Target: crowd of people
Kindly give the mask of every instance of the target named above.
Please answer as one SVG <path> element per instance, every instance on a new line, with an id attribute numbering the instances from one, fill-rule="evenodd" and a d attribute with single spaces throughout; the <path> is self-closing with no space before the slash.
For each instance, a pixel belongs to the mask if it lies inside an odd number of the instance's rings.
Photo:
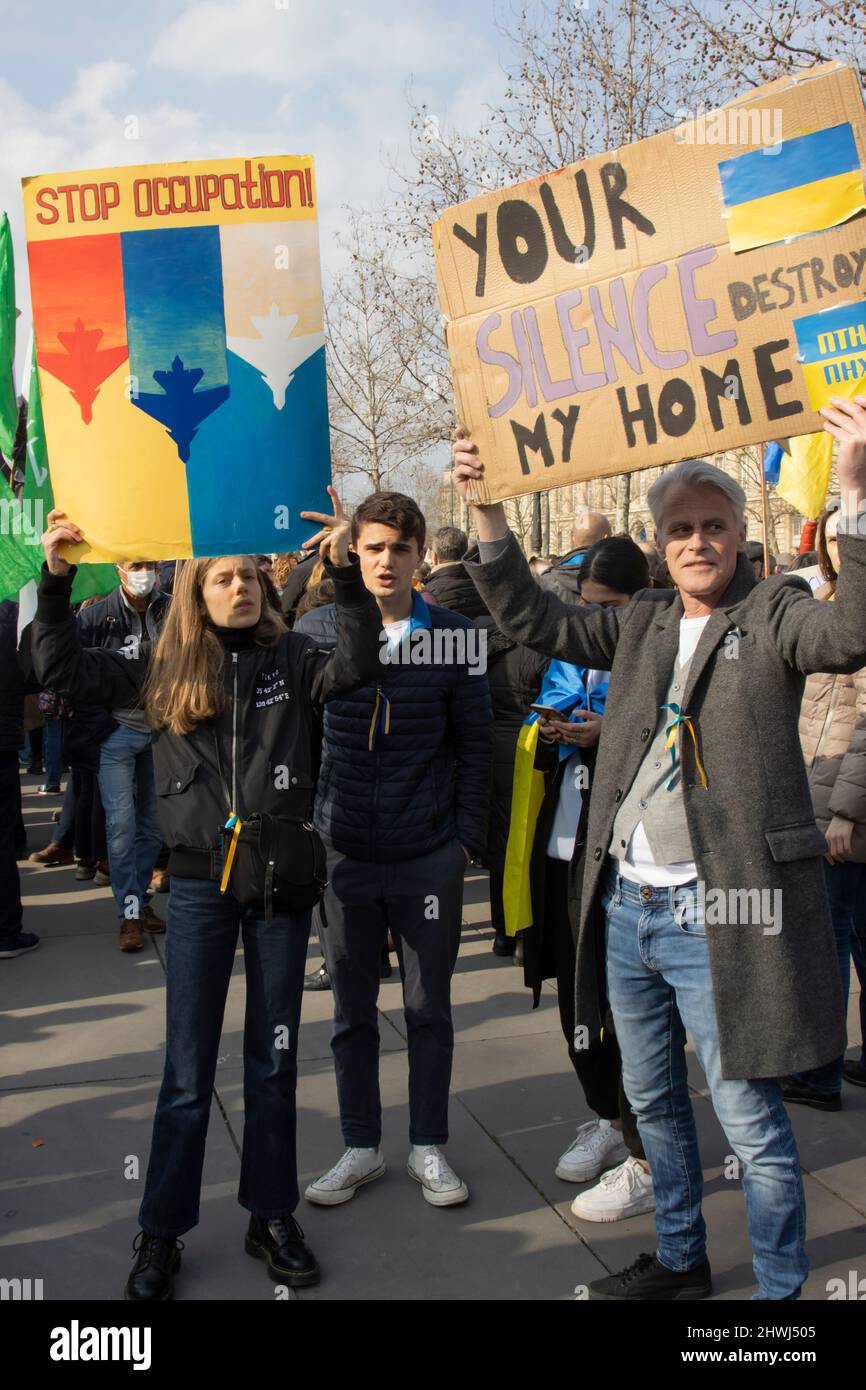
<path id="1" fill-rule="evenodd" d="M 333 1053 L 344 1152 L 303 1193 L 308 1203 L 336 1207 L 383 1175 L 377 997 L 395 954 L 403 991 L 409 1070 L 408 1176 L 434 1208 L 466 1203 L 470 1191 L 446 1152 L 453 1043 L 450 985 L 460 946 L 464 873 L 471 862 L 489 871 L 492 952 L 514 960 L 537 1007 L 543 980 L 555 980 L 565 1051 L 591 1115 L 556 1162 L 557 1177 L 581 1187 L 572 1208 L 580 1219 L 605 1223 L 655 1211 L 658 1245 L 624 1270 L 594 1282 L 588 1296 L 608 1300 L 699 1299 L 713 1289 L 701 1209 L 702 1169 L 686 1075 L 687 1031 L 742 1176 L 758 1299 L 797 1300 L 807 1274 L 805 1197 L 788 1105 L 840 1110 L 844 1085 L 866 1086 L 862 998 L 858 1057 L 845 1058 L 851 956 L 862 986 L 866 971 L 866 398 L 835 400 L 822 414 L 838 445 L 839 497 L 820 516 L 814 556 L 774 558 L 745 536 L 745 494 L 731 477 L 702 459 L 667 468 L 649 490 L 654 542 L 613 535 L 606 516 L 583 515 L 566 556 L 525 559 L 500 506 L 473 500 L 485 464 L 463 430 L 454 440 L 454 485 L 471 509 L 473 538 L 452 525 L 429 535 L 417 502 L 398 492 L 373 493 L 347 519 L 332 488 L 333 511 L 301 514 L 316 530 L 301 555 L 119 561 L 117 588 L 74 609 L 65 547 L 83 538 L 74 518 L 51 512 L 36 617 L 19 635 L 17 604 L 0 604 L 0 960 L 12 961 L 40 945 L 23 918 L 17 862 L 26 855 L 18 767 L 45 774 L 41 791 L 64 796 L 52 842 L 29 856 L 34 865 L 75 865 L 75 879 L 111 885 L 122 952 L 140 952 L 147 933 L 166 933 L 167 1045 L 127 1300 L 171 1298 L 185 1234 L 197 1224 L 205 1146 L 222 1019 L 239 933 L 245 957 L 244 1136 L 238 1201 L 250 1213 L 245 1249 L 281 1284 L 315 1284 L 320 1268 L 297 1220 L 296 1108 L 297 1048 L 304 988 L 333 991 Z M 308 939 L 314 925 L 324 964 L 307 974 Z M 168 891 L 167 922 L 151 900 Z"/>

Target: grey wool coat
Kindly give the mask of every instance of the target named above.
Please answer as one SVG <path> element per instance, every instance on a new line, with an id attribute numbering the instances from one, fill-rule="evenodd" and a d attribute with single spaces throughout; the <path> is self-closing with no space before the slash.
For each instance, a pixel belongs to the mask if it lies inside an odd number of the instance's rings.
<path id="1" fill-rule="evenodd" d="M 781 890 L 781 930 L 769 935 L 760 924 L 712 925 L 709 911 L 706 930 L 720 1041 L 722 1073 L 726 1079 L 775 1077 L 827 1063 L 843 1053 L 846 1043 L 840 980 L 823 874 L 826 843 L 815 822 L 798 733 L 798 719 L 805 677 L 810 672 L 851 672 L 866 664 L 866 539 L 840 533 L 840 576 L 835 603 L 818 603 L 795 575 L 774 576 L 757 584 L 742 553 L 727 591 L 705 626 L 692 660 L 680 708 L 693 719 L 708 786 L 700 784 L 690 737 L 679 736 L 686 813 L 695 862 L 709 902 L 711 890 Z M 683 605 L 676 591 L 640 591 L 625 608 L 576 607 L 537 586 L 514 537 L 482 547 L 486 562 L 466 566 L 500 628 L 516 640 L 553 658 L 612 672 L 590 799 L 582 895 L 579 902 L 573 861 L 572 909 L 578 922 L 576 1020 L 595 1038 L 602 1027 L 605 999 L 604 920 L 599 904 L 615 812 L 629 789 L 655 731 L 677 653 Z"/>

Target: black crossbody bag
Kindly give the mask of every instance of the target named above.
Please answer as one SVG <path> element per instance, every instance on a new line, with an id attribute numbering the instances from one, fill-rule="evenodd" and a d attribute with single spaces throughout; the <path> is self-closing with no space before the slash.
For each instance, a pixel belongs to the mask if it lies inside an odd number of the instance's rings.
<path id="1" fill-rule="evenodd" d="M 311 822 L 303 818 L 254 813 L 242 822 L 236 844 L 227 886 L 240 906 L 264 913 L 266 923 L 270 924 L 275 913 L 296 913 L 311 909 L 321 898 L 327 885 L 327 860 L 325 846 Z M 214 740 L 220 777 L 229 807 L 231 799 L 223 771 L 218 739 L 214 730 Z M 233 838 L 233 830 L 223 828 L 222 845 L 224 864 Z"/>

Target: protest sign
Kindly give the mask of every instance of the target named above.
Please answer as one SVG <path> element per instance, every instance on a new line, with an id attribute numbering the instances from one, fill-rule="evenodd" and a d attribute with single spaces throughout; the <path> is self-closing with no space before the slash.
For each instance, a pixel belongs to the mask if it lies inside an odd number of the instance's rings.
<path id="1" fill-rule="evenodd" d="M 475 497 L 489 501 L 712 453 L 768 439 L 814 432 L 824 423 L 816 411 L 829 395 L 866 392 L 866 201 L 861 163 L 866 146 L 863 102 L 854 70 L 832 63 L 764 86 L 719 111 L 693 114 L 674 130 L 450 208 L 432 230 L 458 413 L 478 444 L 486 469 Z"/>
<path id="2" fill-rule="evenodd" d="M 310 532 L 299 518 L 300 509 L 324 504 L 330 473 L 322 302 L 313 165 L 308 157 L 285 156 L 95 170 L 33 177 L 23 181 L 37 365 L 54 499 L 80 526 L 88 542 L 69 553 L 85 561 L 175 558 L 292 549 Z"/>

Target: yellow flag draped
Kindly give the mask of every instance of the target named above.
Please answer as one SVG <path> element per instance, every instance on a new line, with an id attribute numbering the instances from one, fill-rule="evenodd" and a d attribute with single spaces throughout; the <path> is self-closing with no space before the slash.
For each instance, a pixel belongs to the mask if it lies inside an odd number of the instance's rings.
<path id="1" fill-rule="evenodd" d="M 830 479 L 833 439 L 825 430 L 792 438 L 788 442 L 789 453 L 783 454 L 776 491 L 781 497 L 808 519 L 815 519 L 823 509 Z"/>
<path id="2" fill-rule="evenodd" d="M 538 723 L 522 726 L 518 739 L 514 767 L 511 814 L 504 871 L 503 892 L 504 915 L 507 935 L 513 936 L 532 924 L 530 884 L 530 865 L 537 821 L 545 793 L 545 775 L 534 767 L 538 736 Z"/>

